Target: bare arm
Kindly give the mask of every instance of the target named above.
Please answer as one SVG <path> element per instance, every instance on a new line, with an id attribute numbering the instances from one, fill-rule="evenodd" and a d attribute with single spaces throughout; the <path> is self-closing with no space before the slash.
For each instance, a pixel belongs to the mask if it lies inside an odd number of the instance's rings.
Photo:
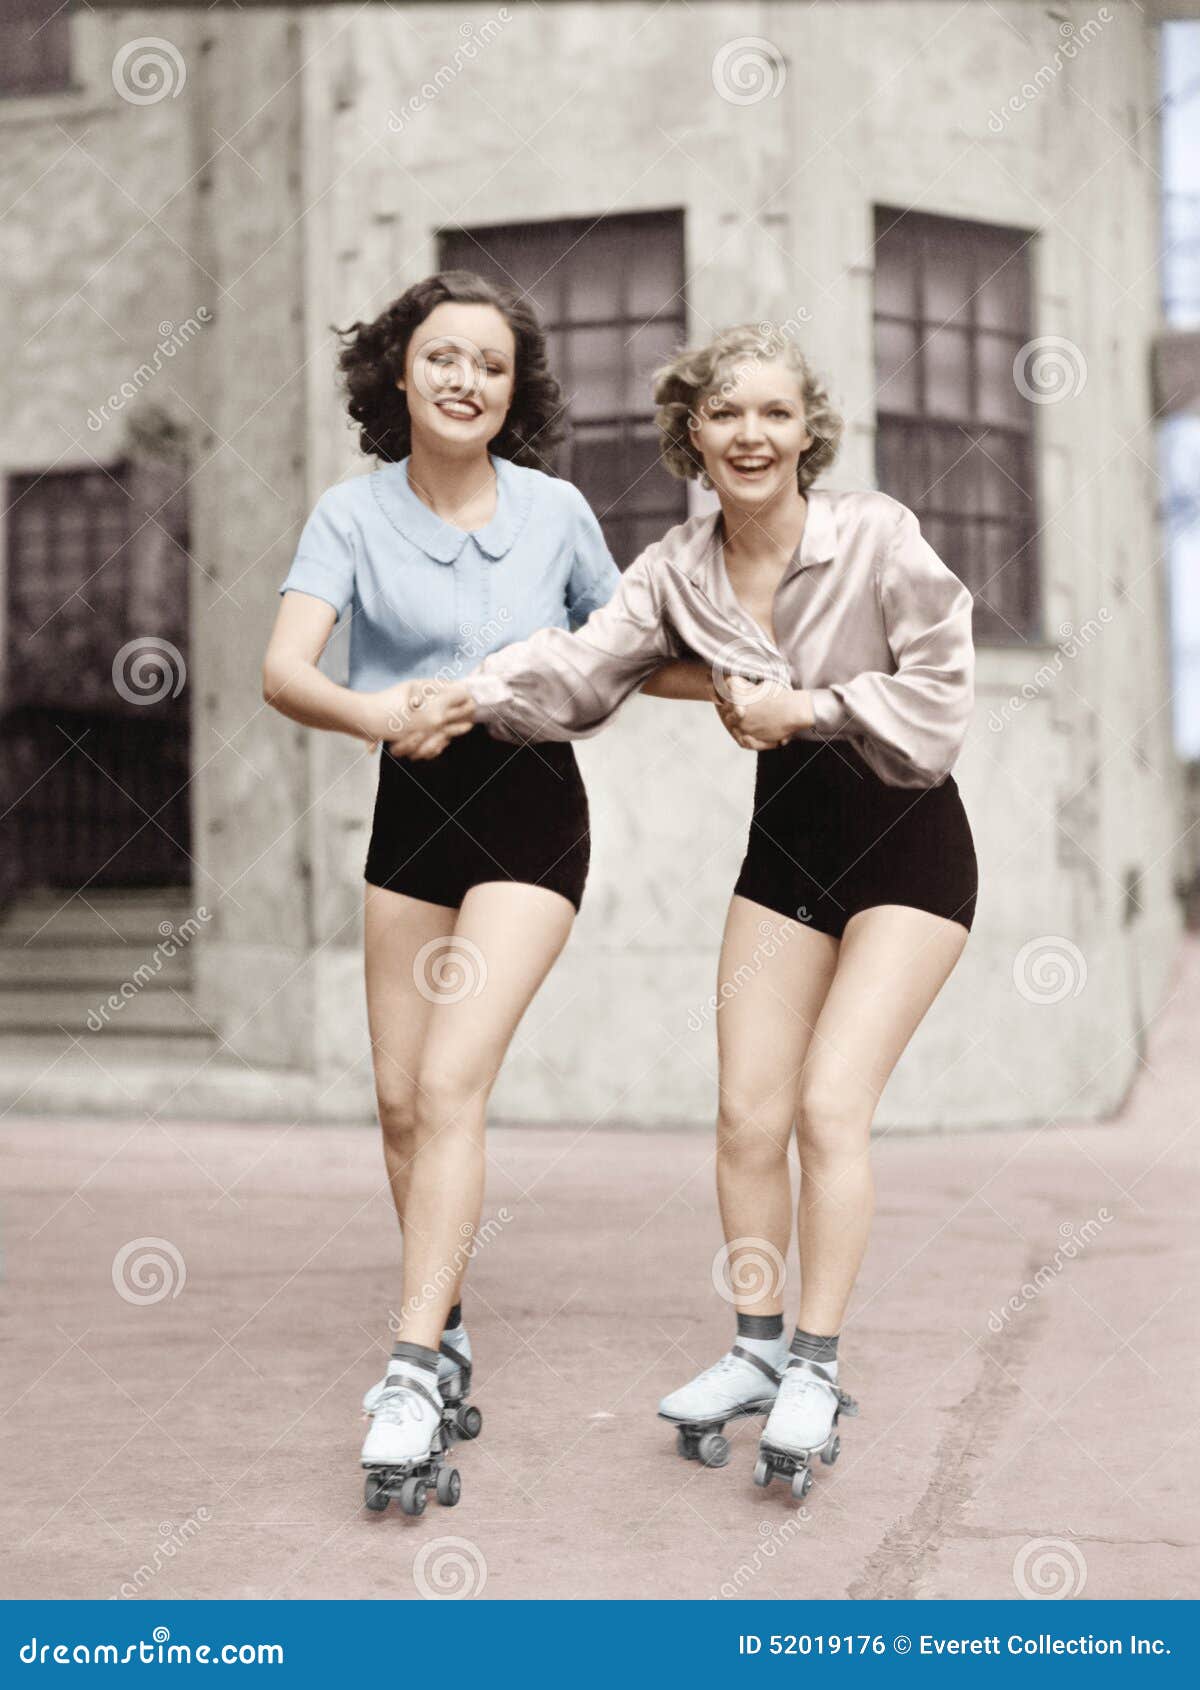
<path id="1" fill-rule="evenodd" d="M 646 695 L 677 700 L 717 703 L 718 695 L 714 686 L 711 666 L 694 659 L 676 659 L 664 664 L 650 676 L 640 689 Z"/>
<path id="2" fill-rule="evenodd" d="M 347 734 L 373 745 L 385 739 L 395 755 L 422 758 L 437 754 L 454 735 L 470 730 L 474 708 L 464 687 L 439 687 L 436 683 L 402 682 L 378 692 L 359 692 L 334 682 L 316 667 L 337 619 L 333 606 L 313 595 L 293 590 L 284 593 L 263 663 L 262 681 L 264 701 L 283 715 L 306 726 Z"/>

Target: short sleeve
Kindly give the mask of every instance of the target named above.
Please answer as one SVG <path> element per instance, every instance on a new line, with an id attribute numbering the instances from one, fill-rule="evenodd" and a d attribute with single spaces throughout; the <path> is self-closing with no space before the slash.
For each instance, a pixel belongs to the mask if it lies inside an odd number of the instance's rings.
<path id="1" fill-rule="evenodd" d="M 613 561 L 599 523 L 585 497 L 573 487 L 572 559 L 566 594 L 566 604 L 571 626 L 579 628 L 594 611 L 609 602 L 621 579 L 620 573 Z"/>
<path id="2" fill-rule="evenodd" d="M 310 594 L 329 603 L 340 617 L 349 605 L 353 596 L 355 578 L 356 550 L 353 527 L 346 512 L 339 508 L 339 502 L 327 492 L 318 502 L 304 526 L 290 571 L 278 590 L 280 594 L 293 590 Z"/>

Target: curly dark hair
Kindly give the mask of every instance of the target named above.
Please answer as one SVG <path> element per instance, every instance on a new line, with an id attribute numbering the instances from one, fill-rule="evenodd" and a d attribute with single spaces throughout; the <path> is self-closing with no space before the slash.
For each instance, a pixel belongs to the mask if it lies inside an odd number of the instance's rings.
<path id="1" fill-rule="evenodd" d="M 404 377 L 406 351 L 413 332 L 439 305 L 447 302 L 492 304 L 508 322 L 515 339 L 514 395 L 503 427 L 489 445 L 489 452 L 519 464 L 549 470 L 553 452 L 562 437 L 563 395 L 547 364 L 545 333 L 532 305 L 515 290 L 461 269 L 431 275 L 410 287 L 370 323 L 357 322 L 338 333 L 344 343 L 339 358 L 351 418 L 358 424 L 361 450 L 385 462 L 397 462 L 411 452 L 411 429 L 406 395 L 395 383 Z"/>

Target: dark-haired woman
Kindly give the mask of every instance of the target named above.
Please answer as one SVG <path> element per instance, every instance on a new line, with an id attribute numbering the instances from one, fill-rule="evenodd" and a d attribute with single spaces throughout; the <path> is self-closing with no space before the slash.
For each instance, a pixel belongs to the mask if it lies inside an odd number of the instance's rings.
<path id="1" fill-rule="evenodd" d="M 575 487 L 542 471 L 559 436 L 561 394 L 546 365 L 544 337 L 533 311 L 517 294 L 462 271 L 417 283 L 376 320 L 348 330 L 340 362 L 363 451 L 382 461 L 376 472 L 343 482 L 322 495 L 301 536 L 264 664 L 264 697 L 284 714 L 306 725 L 384 743 L 365 879 L 366 987 L 377 1099 L 389 1178 L 404 1238 L 403 1291 L 396 1342 L 384 1379 L 363 1405 L 374 1415 L 363 1450 L 364 1466 L 407 1467 L 428 1457 L 446 1396 L 456 1393 L 471 1357 L 457 1297 L 483 1198 L 485 1105 L 515 1029 L 567 939 L 583 893 L 589 858 L 588 800 L 570 747 L 505 745 L 473 725 L 473 702 L 457 680 L 486 655 L 545 626 L 580 625 L 609 598 L 620 579 L 592 511 Z M 332 682 L 316 666 L 336 621 L 348 609 L 351 616 L 349 686 Z M 667 694 L 684 683 L 667 676 L 647 688 Z"/>

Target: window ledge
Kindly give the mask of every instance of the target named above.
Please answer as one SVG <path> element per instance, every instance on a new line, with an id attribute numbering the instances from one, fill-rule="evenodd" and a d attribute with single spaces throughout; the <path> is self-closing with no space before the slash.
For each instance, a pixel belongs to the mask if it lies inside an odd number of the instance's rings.
<path id="1" fill-rule="evenodd" d="M 0 93 L 0 128 L 7 123 L 24 125 L 43 120 L 97 116 L 110 109 L 111 102 L 100 99 L 93 89 L 76 84 L 61 89 L 22 93 L 14 92 Z"/>

